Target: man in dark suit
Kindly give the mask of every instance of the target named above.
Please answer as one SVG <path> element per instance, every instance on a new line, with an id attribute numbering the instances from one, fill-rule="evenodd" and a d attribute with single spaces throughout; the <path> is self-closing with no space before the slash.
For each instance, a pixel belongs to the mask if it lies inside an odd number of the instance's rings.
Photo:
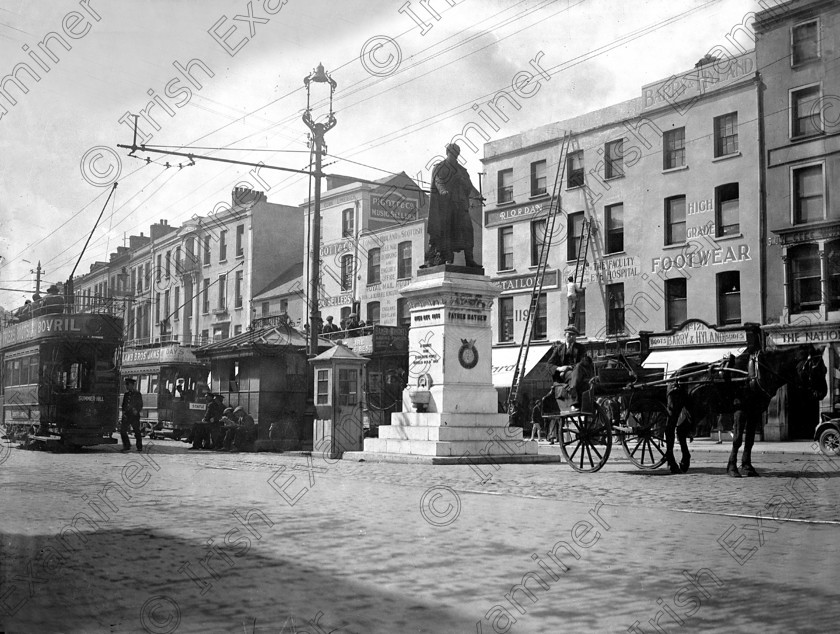
<path id="1" fill-rule="evenodd" d="M 593 374 L 593 366 L 584 346 L 577 342 L 578 329 L 573 325 L 566 328 L 564 341 L 558 343 L 554 346 L 547 362 L 552 373 L 553 388 L 543 399 L 543 412 L 556 411 L 553 403 L 547 401 L 552 398 L 556 401 L 556 408 L 560 410 L 567 410 L 576 411 L 580 409 L 580 400 L 583 394 L 588 388 L 588 383 Z M 552 422 L 548 437 L 550 443 L 557 439 L 557 423 L 555 418 Z"/>
<path id="2" fill-rule="evenodd" d="M 123 451 L 129 451 L 131 447 L 128 432 L 129 428 L 134 432 L 137 450 L 142 452 L 142 432 L 140 424 L 140 418 L 143 407 L 143 402 L 142 395 L 136 389 L 136 379 L 127 376 L 124 381 L 126 388 L 122 403 L 122 417 L 120 423 L 120 434 L 123 445 Z"/>

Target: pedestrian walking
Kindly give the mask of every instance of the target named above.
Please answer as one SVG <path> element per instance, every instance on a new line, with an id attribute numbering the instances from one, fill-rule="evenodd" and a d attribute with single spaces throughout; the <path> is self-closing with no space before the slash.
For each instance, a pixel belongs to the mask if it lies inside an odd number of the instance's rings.
<path id="1" fill-rule="evenodd" d="M 140 418 L 143 407 L 143 402 L 142 395 L 136 389 L 136 379 L 127 376 L 124 380 L 126 388 L 122 403 L 122 415 L 120 425 L 120 433 L 124 452 L 130 451 L 131 446 L 128 434 L 129 427 L 133 430 L 136 441 L 136 447 L 138 451 L 142 451 L 142 435 L 140 423 Z"/>

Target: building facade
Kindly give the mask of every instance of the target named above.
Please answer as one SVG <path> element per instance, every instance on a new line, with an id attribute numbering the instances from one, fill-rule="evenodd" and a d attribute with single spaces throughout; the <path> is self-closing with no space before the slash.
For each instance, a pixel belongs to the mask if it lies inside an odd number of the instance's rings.
<path id="1" fill-rule="evenodd" d="M 781 438 L 812 438 L 819 411 L 840 410 L 840 234 L 840 120 L 838 104 L 840 81 L 836 60 L 840 44 L 840 4 L 825 0 L 795 0 L 758 13 L 755 20 L 757 62 L 762 78 L 762 132 L 766 149 L 764 167 L 768 237 L 766 298 L 768 340 L 771 345 L 784 346 L 811 343 L 822 349 L 829 375 L 829 393 L 820 405 L 810 402 L 791 388 L 782 396 L 774 431 Z"/>
<path id="2" fill-rule="evenodd" d="M 715 327 L 737 329 L 745 322 L 763 322 L 761 266 L 764 243 L 760 209 L 758 90 L 755 56 L 752 52 L 726 59 L 703 57 L 693 70 L 644 86 L 640 97 L 571 119 L 548 125 L 485 145 L 484 264 L 502 292 L 493 309 L 494 381 L 499 389 L 508 386 L 524 331 L 543 241 L 550 244 L 542 291 L 538 299 L 528 366 L 536 365 L 552 340 L 561 339 L 569 318 L 567 278 L 584 280 L 577 298 L 576 323 L 586 344 L 630 342 L 642 331 L 675 332 L 690 318 Z M 552 227 L 552 209 L 559 209 Z M 560 155 L 566 134 L 567 149 Z"/>

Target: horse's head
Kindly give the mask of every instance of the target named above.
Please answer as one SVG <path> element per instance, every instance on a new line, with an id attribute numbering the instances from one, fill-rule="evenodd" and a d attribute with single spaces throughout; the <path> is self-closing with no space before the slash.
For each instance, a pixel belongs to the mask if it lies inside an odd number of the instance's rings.
<path id="1" fill-rule="evenodd" d="M 821 352 L 812 345 L 807 345 L 801 349 L 801 357 L 796 366 L 796 373 L 800 384 L 811 396 L 817 400 L 821 400 L 826 396 L 828 389 L 826 378 L 827 369 L 823 361 Z"/>

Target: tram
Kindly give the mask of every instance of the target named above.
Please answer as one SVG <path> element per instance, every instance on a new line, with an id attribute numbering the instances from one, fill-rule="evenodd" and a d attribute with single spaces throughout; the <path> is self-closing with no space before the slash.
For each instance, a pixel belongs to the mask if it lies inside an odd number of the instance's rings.
<path id="1" fill-rule="evenodd" d="M 31 445 L 77 447 L 102 444 L 115 444 L 117 440 L 111 437 L 118 419 L 120 386 L 117 359 L 123 331 L 122 319 L 106 314 L 60 312 L 32 317 L 24 321 L 0 327 L 0 367 L 2 411 L 0 418 L 0 434 L 8 441 L 22 441 L 26 447 Z"/>
<path id="2" fill-rule="evenodd" d="M 175 344 L 156 347 L 125 349 L 122 354 L 121 375 L 123 379 L 130 377 L 137 381 L 137 388 L 143 398 L 144 407 L 141 416 L 141 423 L 152 438 L 159 436 L 169 436 L 176 440 L 187 437 L 194 424 L 203 418 L 206 406 L 205 394 L 209 391 L 208 382 L 209 366 L 200 362 L 189 348 Z"/>

